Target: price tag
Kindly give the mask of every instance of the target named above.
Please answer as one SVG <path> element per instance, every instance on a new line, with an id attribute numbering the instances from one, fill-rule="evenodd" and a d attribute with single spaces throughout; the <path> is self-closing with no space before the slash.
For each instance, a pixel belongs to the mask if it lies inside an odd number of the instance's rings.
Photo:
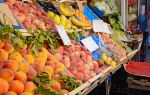
<path id="1" fill-rule="evenodd" d="M 65 46 L 66 45 L 68 46 L 71 45 L 71 43 L 70 39 L 67 34 L 63 26 L 59 25 L 56 25 L 56 27 L 61 38 Z"/>
<path id="2" fill-rule="evenodd" d="M 88 37 L 82 40 L 81 41 L 87 49 L 91 52 L 92 52 L 98 49 L 99 47 L 95 42 L 91 36 L 89 37 Z"/>
<path id="3" fill-rule="evenodd" d="M 100 32 L 110 34 L 112 34 L 110 31 L 108 26 L 107 23 L 106 23 L 101 20 L 93 20 L 93 28 L 94 32 Z"/>
<path id="4" fill-rule="evenodd" d="M 6 20 L 6 24 L 13 25 L 19 26 L 18 25 L 18 24 L 15 18 L 12 13 L 7 4 L 3 3 L 0 3 L 0 22 L 4 23 L 4 18 Z"/>

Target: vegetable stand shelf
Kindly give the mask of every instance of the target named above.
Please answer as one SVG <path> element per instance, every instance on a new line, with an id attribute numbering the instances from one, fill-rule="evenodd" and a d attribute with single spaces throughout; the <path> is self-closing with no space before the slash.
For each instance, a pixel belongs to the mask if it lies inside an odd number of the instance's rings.
<path id="1" fill-rule="evenodd" d="M 77 94 L 86 95 L 97 86 L 107 79 L 107 77 L 111 74 L 115 73 L 116 71 L 122 67 L 122 65 L 127 63 L 129 59 L 130 60 L 138 51 L 139 50 L 136 50 L 132 52 L 133 53 L 129 55 L 131 56 L 127 56 L 129 57 L 120 62 L 120 64 L 114 68 L 112 67 L 111 66 L 106 69 L 100 73 L 99 74 L 88 81 L 86 82 L 82 85 L 77 88 L 66 95 L 76 95 Z"/>

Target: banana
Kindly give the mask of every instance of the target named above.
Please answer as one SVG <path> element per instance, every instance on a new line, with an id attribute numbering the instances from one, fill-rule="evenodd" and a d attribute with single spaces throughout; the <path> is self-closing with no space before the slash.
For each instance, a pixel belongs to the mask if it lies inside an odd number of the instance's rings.
<path id="1" fill-rule="evenodd" d="M 83 27 L 83 23 L 78 20 L 74 17 L 71 17 L 70 19 L 73 24 L 78 27 Z"/>
<path id="2" fill-rule="evenodd" d="M 72 14 L 70 12 L 65 6 L 61 5 L 59 7 L 60 12 L 65 16 L 72 16 Z"/>
<path id="3" fill-rule="evenodd" d="M 64 6 L 64 7 L 68 14 L 68 16 L 73 16 L 72 12 L 69 10 L 67 6 Z"/>

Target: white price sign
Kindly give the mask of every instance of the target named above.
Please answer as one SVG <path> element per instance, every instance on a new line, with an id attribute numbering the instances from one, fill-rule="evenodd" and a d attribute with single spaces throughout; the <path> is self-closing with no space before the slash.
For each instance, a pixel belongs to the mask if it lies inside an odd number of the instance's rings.
<path id="1" fill-rule="evenodd" d="M 92 52 L 98 49 L 99 47 L 95 42 L 91 36 L 89 37 L 88 37 L 82 40 L 81 41 L 87 49 L 91 52 Z"/>
<path id="2" fill-rule="evenodd" d="M 63 26 L 59 25 L 56 25 L 56 27 L 61 38 L 65 46 L 66 45 L 68 46 L 71 45 L 71 41 L 66 32 Z"/>
<path id="3" fill-rule="evenodd" d="M 101 32 L 109 34 L 112 34 L 110 31 L 108 26 L 107 23 L 106 23 L 101 20 L 93 20 L 93 31 L 96 32 Z"/>

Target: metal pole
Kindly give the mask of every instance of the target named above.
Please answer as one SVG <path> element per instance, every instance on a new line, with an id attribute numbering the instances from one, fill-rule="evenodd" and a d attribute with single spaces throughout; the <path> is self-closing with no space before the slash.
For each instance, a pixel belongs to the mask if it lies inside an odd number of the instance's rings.
<path id="1" fill-rule="evenodd" d="M 128 0 L 121 0 L 121 16 L 122 22 L 125 26 L 126 30 L 128 27 Z"/>
<path id="2" fill-rule="evenodd" d="M 107 75 L 107 77 L 105 81 L 106 91 L 106 95 L 110 95 L 111 82 L 111 75 Z"/>

